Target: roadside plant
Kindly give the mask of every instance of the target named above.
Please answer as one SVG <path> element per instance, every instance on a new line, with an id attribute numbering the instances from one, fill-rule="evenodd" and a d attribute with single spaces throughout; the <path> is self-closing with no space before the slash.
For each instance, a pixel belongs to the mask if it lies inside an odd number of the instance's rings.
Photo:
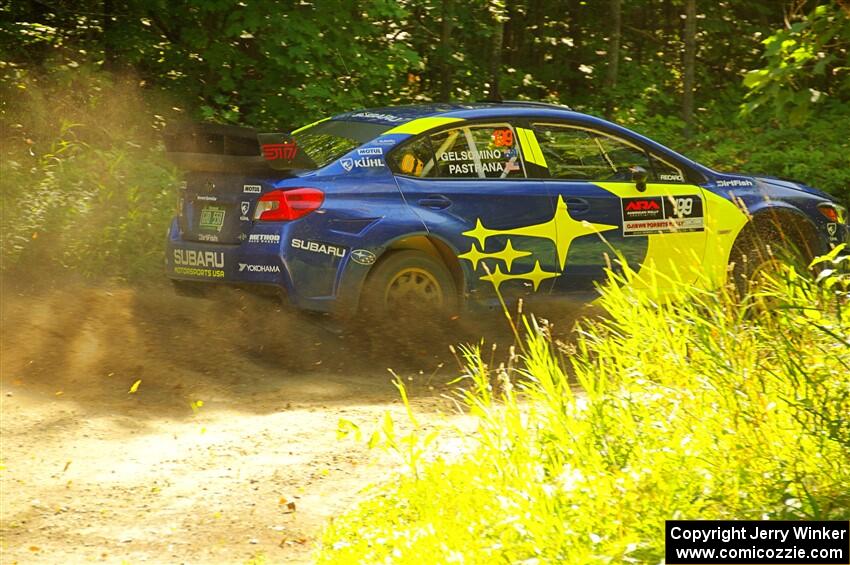
<path id="1" fill-rule="evenodd" d="M 628 284 L 635 273 L 614 274 L 599 303 L 605 314 L 579 322 L 575 345 L 560 349 L 536 319 L 525 318 L 525 336 L 507 386 L 477 345 L 462 349 L 467 385 L 459 393 L 479 427 L 461 457 L 432 456 L 413 473 L 403 472 L 377 487 L 374 495 L 328 525 L 318 557 L 320 563 L 426 562 L 659 562 L 663 559 L 665 519 L 850 519 L 850 447 L 847 419 L 850 409 L 850 323 L 845 249 L 839 248 L 816 262 L 821 272 L 816 278 L 788 268 L 758 289 L 759 296 L 741 303 L 725 292 L 709 292 L 681 282 L 670 295 L 635 290 Z"/>

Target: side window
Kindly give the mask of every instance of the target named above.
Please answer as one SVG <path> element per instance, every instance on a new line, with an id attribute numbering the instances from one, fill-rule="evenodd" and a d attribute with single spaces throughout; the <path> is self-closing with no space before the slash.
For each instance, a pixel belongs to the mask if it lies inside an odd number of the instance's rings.
<path id="1" fill-rule="evenodd" d="M 509 124 L 477 125 L 446 130 L 431 135 L 430 140 L 436 159 L 436 176 L 444 178 L 524 178 L 524 167 L 518 148 L 515 131 Z"/>
<path id="2" fill-rule="evenodd" d="M 625 141 L 605 134 L 576 127 L 548 124 L 534 124 L 534 130 L 549 169 L 550 178 L 577 180 L 604 181 L 631 181 L 630 168 L 636 165 L 646 168 L 652 181 L 669 182 L 685 182 L 682 171 L 654 156 L 650 156 L 646 151 Z"/>
<path id="3" fill-rule="evenodd" d="M 552 125 L 534 124 L 534 131 L 549 169 L 550 178 L 581 180 L 598 180 L 607 179 L 612 173 L 612 167 L 609 161 L 605 160 L 600 145 L 595 137 L 589 131 Z"/>
<path id="4" fill-rule="evenodd" d="M 654 155 L 651 155 L 652 169 L 652 179 L 658 182 L 663 182 L 684 183 L 685 179 L 682 171 L 678 168 L 663 161 Z"/>
<path id="5" fill-rule="evenodd" d="M 411 142 L 405 144 L 391 154 L 391 163 L 393 170 L 397 171 L 405 175 L 417 177 L 425 177 L 434 176 L 435 172 L 433 154 L 428 137 L 421 137 Z"/>
<path id="6" fill-rule="evenodd" d="M 605 160 L 609 162 L 612 171 L 610 176 L 603 180 L 616 181 L 631 181 L 632 175 L 629 169 L 634 166 L 641 166 L 648 172 L 652 171 L 649 159 L 648 154 L 643 150 L 633 146 L 619 139 L 599 134 L 593 134 L 598 141 Z"/>

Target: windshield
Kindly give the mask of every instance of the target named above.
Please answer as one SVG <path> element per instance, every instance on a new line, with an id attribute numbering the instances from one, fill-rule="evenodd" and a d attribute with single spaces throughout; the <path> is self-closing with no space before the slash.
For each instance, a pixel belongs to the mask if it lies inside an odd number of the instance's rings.
<path id="1" fill-rule="evenodd" d="M 315 125 L 299 131 L 293 135 L 298 147 L 302 149 L 319 168 L 323 167 L 357 147 L 377 137 L 394 126 L 355 121 L 326 120 Z"/>

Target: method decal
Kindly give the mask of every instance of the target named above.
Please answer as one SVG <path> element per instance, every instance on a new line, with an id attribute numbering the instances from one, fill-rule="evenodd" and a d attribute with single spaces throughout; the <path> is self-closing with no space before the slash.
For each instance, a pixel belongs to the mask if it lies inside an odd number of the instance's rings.
<path id="1" fill-rule="evenodd" d="M 497 290 L 502 283 L 509 280 L 526 280 L 532 282 L 536 291 L 543 280 L 559 276 L 561 272 L 551 272 L 543 270 L 537 260 L 533 271 L 524 273 L 511 273 L 514 260 L 533 254 L 529 252 L 514 249 L 510 239 L 501 251 L 493 253 L 485 253 L 481 251 L 485 246 L 488 238 L 498 236 L 533 237 L 546 239 L 552 242 L 556 249 L 560 270 L 564 270 L 572 241 L 584 235 L 597 234 L 618 228 L 618 226 L 603 224 L 595 224 L 573 219 L 562 196 L 559 196 L 554 216 L 546 222 L 504 230 L 488 229 L 478 218 L 474 229 L 464 232 L 463 235 L 475 239 L 479 246 L 473 244 L 470 250 L 458 257 L 470 261 L 476 269 L 479 262 L 485 259 L 495 259 L 505 263 L 508 272 L 502 272 L 499 263 L 494 270 L 480 279 L 492 282 Z"/>
<path id="2" fill-rule="evenodd" d="M 272 244 L 277 244 L 280 242 L 281 238 L 280 234 L 251 234 L 248 238 L 249 243 Z"/>
<path id="3" fill-rule="evenodd" d="M 660 197 L 637 197 L 621 199 L 624 236 L 643 236 L 651 234 L 691 232 L 704 230 L 703 204 L 700 195 L 693 195 Z"/>

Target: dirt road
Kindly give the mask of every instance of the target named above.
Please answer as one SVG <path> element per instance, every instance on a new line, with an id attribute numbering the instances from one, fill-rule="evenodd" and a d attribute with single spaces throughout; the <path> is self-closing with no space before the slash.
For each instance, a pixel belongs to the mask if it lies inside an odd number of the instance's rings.
<path id="1" fill-rule="evenodd" d="M 255 558 L 270 563 L 309 561 L 322 525 L 364 495 L 361 489 L 397 470 L 397 461 L 350 438 L 337 438 L 340 418 L 354 422 L 368 432 L 387 409 L 405 423 L 399 397 L 386 367 L 392 366 L 407 380 L 414 406 L 426 422 L 458 417 L 454 406 L 442 396 L 459 370 L 439 340 L 408 345 L 381 338 L 335 334 L 306 320 L 279 312 L 271 303 L 229 290 L 211 301 L 173 297 L 168 287 L 131 289 L 121 286 L 56 290 L 21 290 L 5 287 L 2 307 L 2 379 L 0 383 L 2 445 L 0 516 L 1 563 L 243 563 Z"/>

